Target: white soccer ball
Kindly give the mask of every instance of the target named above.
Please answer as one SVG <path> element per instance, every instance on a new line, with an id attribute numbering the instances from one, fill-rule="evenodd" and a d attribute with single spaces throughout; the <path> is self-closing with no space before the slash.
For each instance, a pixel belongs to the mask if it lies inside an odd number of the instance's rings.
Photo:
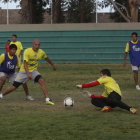
<path id="1" fill-rule="evenodd" d="M 71 108 L 74 104 L 74 100 L 70 97 L 66 97 L 64 100 L 64 106 L 66 107 L 67 106 L 71 106 Z"/>

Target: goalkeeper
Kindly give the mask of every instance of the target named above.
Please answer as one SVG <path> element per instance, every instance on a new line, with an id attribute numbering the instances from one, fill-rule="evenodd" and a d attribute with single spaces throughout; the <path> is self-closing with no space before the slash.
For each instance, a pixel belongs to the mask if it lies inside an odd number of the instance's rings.
<path id="1" fill-rule="evenodd" d="M 110 70 L 106 69 L 103 69 L 100 73 L 100 78 L 97 80 L 87 84 L 77 85 L 75 85 L 79 88 L 86 88 L 93 87 L 98 85 L 103 84 L 105 88 L 105 90 L 101 96 L 96 96 L 93 94 L 88 93 L 88 95 L 89 95 L 91 99 L 91 103 L 96 106 L 102 108 L 101 111 L 102 112 L 107 112 L 112 108 L 116 107 L 120 107 L 121 108 L 129 111 L 134 114 L 138 111 L 137 110 L 129 106 L 121 101 L 121 96 L 122 96 L 119 86 L 116 82 L 111 76 L 111 74 Z"/>

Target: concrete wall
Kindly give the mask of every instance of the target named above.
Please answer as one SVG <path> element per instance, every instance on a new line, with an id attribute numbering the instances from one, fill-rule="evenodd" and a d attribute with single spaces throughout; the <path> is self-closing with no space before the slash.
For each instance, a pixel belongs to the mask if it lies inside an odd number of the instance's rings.
<path id="1" fill-rule="evenodd" d="M 139 30 L 140 28 L 140 23 L 99 23 L 97 24 L 93 23 L 89 23 L 87 24 L 84 23 L 80 24 L 51 24 L 53 25 L 49 24 L 18 24 L 4 25 L 0 25 L 0 31 L 52 31 L 69 30 Z"/>

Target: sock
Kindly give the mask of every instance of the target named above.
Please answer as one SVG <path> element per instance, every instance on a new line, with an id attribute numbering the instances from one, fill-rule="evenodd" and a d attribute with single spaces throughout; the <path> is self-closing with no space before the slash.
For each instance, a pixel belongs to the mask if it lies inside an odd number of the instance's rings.
<path id="1" fill-rule="evenodd" d="M 50 101 L 50 98 L 45 98 L 46 103 L 48 101 Z"/>
<path id="2" fill-rule="evenodd" d="M 3 96 L 4 95 L 0 94 L 0 98 L 3 98 Z"/>

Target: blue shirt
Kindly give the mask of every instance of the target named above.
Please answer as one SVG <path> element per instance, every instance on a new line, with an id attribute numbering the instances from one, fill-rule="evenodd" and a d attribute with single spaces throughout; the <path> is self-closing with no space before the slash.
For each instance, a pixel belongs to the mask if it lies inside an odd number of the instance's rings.
<path id="1" fill-rule="evenodd" d="M 129 53 L 131 64 L 134 66 L 139 66 L 140 64 L 140 42 L 139 40 L 137 44 L 135 44 L 130 41 L 129 44 L 129 49 L 130 49 Z"/>
<path id="2" fill-rule="evenodd" d="M 18 61 L 16 54 L 15 56 L 14 54 L 13 59 L 11 59 L 9 58 L 7 53 L 5 53 L 5 58 L 3 62 L 0 67 L 0 72 L 3 72 L 7 74 L 11 74 L 15 73 L 15 69 L 17 65 Z"/>

